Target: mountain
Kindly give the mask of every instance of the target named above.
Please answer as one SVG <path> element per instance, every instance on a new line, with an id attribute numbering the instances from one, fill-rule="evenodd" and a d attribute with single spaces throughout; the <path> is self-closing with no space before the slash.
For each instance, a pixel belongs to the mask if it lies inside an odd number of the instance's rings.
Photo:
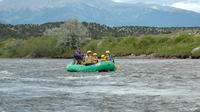
<path id="1" fill-rule="evenodd" d="M 41 8 L 37 10 L 34 10 L 30 8 L 25 8 L 14 10 L 15 9 L 5 10 L 0 10 L 0 21 L 4 21 L 5 23 L 14 24 L 40 24 L 48 22 L 64 21 L 71 18 L 75 18 L 81 21 L 93 22 L 113 26 L 132 26 L 130 25 L 139 26 L 148 26 L 169 27 L 196 26 L 200 26 L 200 13 L 178 9 L 166 6 L 152 5 L 143 4 L 139 3 L 135 4 L 119 3 L 114 2 L 110 0 L 72 0 L 69 2 L 65 2 L 62 6 L 56 7 L 51 7 Z"/>

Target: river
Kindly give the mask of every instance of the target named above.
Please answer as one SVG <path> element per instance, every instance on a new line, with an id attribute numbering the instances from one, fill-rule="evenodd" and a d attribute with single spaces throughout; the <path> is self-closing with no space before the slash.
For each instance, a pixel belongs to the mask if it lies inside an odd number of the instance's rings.
<path id="1" fill-rule="evenodd" d="M 185 60 L 163 59 L 164 60 L 156 59 L 151 60 L 147 59 L 133 60 L 125 59 L 117 60 L 117 63 L 121 65 L 121 68 L 114 72 L 107 72 L 73 73 L 65 71 L 65 66 L 72 60 L 60 59 L 0 59 L 0 112 L 200 112 L 200 60 L 190 60 L 192 59 Z"/>

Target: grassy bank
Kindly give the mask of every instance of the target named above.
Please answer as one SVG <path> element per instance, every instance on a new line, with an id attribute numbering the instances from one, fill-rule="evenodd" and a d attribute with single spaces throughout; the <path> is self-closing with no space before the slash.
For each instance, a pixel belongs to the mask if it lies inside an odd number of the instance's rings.
<path id="1" fill-rule="evenodd" d="M 46 36 L 42 36 L 40 37 L 32 38 L 25 40 L 17 40 L 13 39 L 0 42 L 0 57 L 3 58 L 38 58 L 45 57 L 49 58 L 56 57 L 63 57 L 67 56 L 70 57 L 72 56 L 72 49 L 68 47 L 62 48 L 58 48 L 56 45 L 57 42 L 57 38 L 55 37 Z"/>
<path id="2" fill-rule="evenodd" d="M 182 35 L 180 36 L 173 37 L 157 36 L 145 36 L 141 38 L 136 37 L 132 36 L 122 38 L 118 38 L 110 37 L 103 40 L 93 40 L 91 41 L 83 47 L 83 51 L 87 51 L 85 50 L 90 49 L 93 51 L 95 51 L 99 54 L 103 54 L 105 50 L 110 50 L 116 56 L 125 56 L 133 54 L 136 55 L 142 55 L 144 54 L 149 55 L 151 54 L 156 57 L 170 58 L 171 57 L 186 58 L 190 56 L 196 57 L 200 57 L 200 52 L 191 53 L 192 49 L 193 49 L 200 46 L 200 37 L 196 36 L 188 35 Z"/>
<path id="3" fill-rule="evenodd" d="M 156 36 L 152 35 L 149 35 L 140 37 L 131 36 L 118 38 L 114 37 L 108 37 L 101 40 L 92 40 L 85 42 L 81 47 L 81 49 L 84 53 L 88 50 L 93 50 L 91 51 L 96 52 L 100 55 L 103 54 L 106 50 L 110 50 L 114 56 L 125 56 L 133 54 L 136 55 L 144 55 L 142 54 L 150 55 L 150 54 L 156 57 L 169 58 L 171 57 L 186 58 L 191 56 L 196 57 L 200 57 L 200 52 L 191 53 L 192 49 L 193 49 L 200 46 L 200 37 L 196 36 L 188 35 L 183 35 L 179 36 L 171 37 L 167 35 L 158 35 Z M 42 36 L 40 37 L 32 38 L 25 40 L 20 40 L 10 39 L 5 41 L 1 41 L 0 44 L 0 57 L 3 58 L 20 58 L 24 57 L 31 58 L 50 57 L 48 58 L 57 57 L 72 57 L 73 48 L 72 50 L 71 48 L 66 46 L 62 48 L 57 47 L 57 37 L 46 36 Z"/>

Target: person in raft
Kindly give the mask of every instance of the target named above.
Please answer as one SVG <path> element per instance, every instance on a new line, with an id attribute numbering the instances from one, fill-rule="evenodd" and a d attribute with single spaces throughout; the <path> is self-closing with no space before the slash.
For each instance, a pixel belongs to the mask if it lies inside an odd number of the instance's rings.
<path id="1" fill-rule="evenodd" d="M 81 64 L 82 62 L 83 56 L 85 56 L 81 53 L 80 49 L 77 49 L 74 53 L 74 60 L 75 64 Z"/>
<path id="2" fill-rule="evenodd" d="M 110 53 L 110 51 L 106 51 L 105 53 L 105 57 L 106 61 L 110 61 L 114 63 L 115 61 L 114 62 L 114 58 Z"/>
<path id="3" fill-rule="evenodd" d="M 102 62 L 106 61 L 105 56 L 106 55 L 101 55 L 101 62 Z"/>
<path id="4" fill-rule="evenodd" d="M 87 51 L 87 53 L 85 57 L 85 63 L 86 67 L 87 65 L 91 65 L 94 64 L 93 61 L 93 55 L 91 51 Z"/>
<path id="5" fill-rule="evenodd" d="M 98 63 L 98 57 L 97 53 L 93 53 L 93 63 Z"/>

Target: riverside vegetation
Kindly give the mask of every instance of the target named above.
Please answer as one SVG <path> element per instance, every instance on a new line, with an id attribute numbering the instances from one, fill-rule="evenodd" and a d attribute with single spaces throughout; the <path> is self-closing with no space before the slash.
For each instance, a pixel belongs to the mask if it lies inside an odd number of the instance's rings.
<path id="1" fill-rule="evenodd" d="M 161 28 L 141 27 L 133 27 L 108 27 L 104 25 L 100 25 L 93 23 L 90 24 L 85 22 L 83 23 L 78 22 L 76 19 L 71 19 L 61 24 L 62 23 L 47 26 L 45 27 L 40 24 L 37 28 L 34 24 L 34 28 L 31 30 L 27 30 L 27 27 L 15 29 L 11 24 L 9 28 L 5 24 L 4 27 L 8 28 L 1 31 L 5 31 L 4 33 L 0 33 L 1 34 L 0 47 L 0 57 L 3 58 L 23 58 L 21 57 L 33 58 L 50 57 L 48 58 L 56 57 L 54 58 L 63 57 L 72 57 L 73 50 L 80 47 L 83 52 L 90 50 L 96 52 L 100 55 L 104 53 L 105 50 L 110 50 L 114 56 L 125 56 L 133 54 L 136 55 L 144 55 L 142 54 L 151 55 L 157 57 L 171 58 L 172 57 L 185 58 L 192 57 L 196 58 L 200 57 L 200 51 L 194 52 L 190 52 L 195 48 L 200 47 L 200 40 L 199 31 L 199 27 L 189 28 Z M 139 29 L 146 29 L 137 33 L 135 32 Z M 11 32 L 5 32 L 10 30 L 14 30 Z M 33 35 L 30 33 L 34 31 Z M 98 28 L 93 26 L 99 26 Z M 12 37 L 16 35 L 16 38 Z M 38 27 L 41 28 L 39 31 Z M 20 39 L 20 34 L 22 36 Z M 121 28 L 122 30 L 118 30 Z"/>

